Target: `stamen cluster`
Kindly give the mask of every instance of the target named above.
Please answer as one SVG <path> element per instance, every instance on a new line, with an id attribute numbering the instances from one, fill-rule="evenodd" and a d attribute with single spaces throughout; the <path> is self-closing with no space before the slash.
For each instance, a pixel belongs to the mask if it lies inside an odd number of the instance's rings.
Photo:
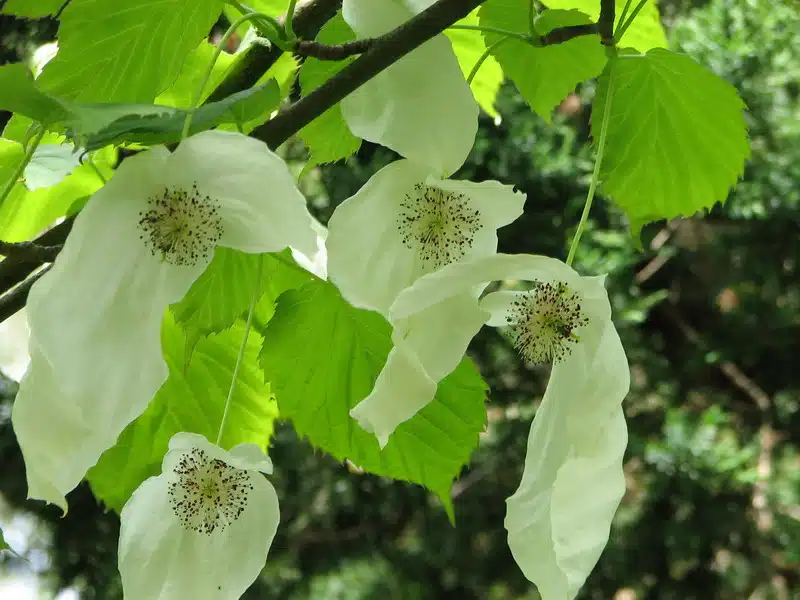
<path id="1" fill-rule="evenodd" d="M 402 204 L 398 224 L 404 245 L 410 249 L 417 251 L 427 270 L 434 270 L 461 259 L 472 246 L 475 234 L 482 228 L 480 211 L 471 207 L 465 195 L 418 183 L 414 187 L 414 193 L 407 194 Z"/>
<path id="2" fill-rule="evenodd" d="M 587 324 L 588 320 L 582 313 L 579 296 L 575 293 L 570 293 L 567 285 L 562 282 L 552 283 L 538 282 L 532 290 L 521 296 L 512 303 L 511 313 L 507 318 L 515 347 L 526 360 L 537 363 L 562 360 L 571 353 L 572 347 L 580 340 L 575 330 Z"/>
<path id="3" fill-rule="evenodd" d="M 181 188 L 166 188 L 161 195 L 151 197 L 148 201 L 149 210 L 142 212 L 138 225 L 142 233 L 140 237 L 155 255 L 160 255 L 165 262 L 179 266 L 195 265 L 200 261 L 207 261 L 223 232 L 222 222 L 218 212 L 218 203 L 209 196 L 200 193 L 195 183 L 189 192 Z"/>
<path id="4" fill-rule="evenodd" d="M 239 518 L 247 506 L 249 493 L 254 489 L 247 472 L 230 466 L 223 461 L 209 457 L 203 450 L 195 448 L 183 454 L 174 472 L 178 478 L 169 484 L 169 500 L 174 512 L 185 528 L 199 533 L 209 535 L 218 530 L 223 530 Z"/>

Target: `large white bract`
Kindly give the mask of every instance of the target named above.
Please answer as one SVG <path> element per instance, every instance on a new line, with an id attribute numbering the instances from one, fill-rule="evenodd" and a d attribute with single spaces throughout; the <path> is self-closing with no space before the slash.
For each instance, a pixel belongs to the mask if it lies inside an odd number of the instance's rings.
<path id="1" fill-rule="evenodd" d="M 610 523 L 626 487 L 621 463 L 627 443 L 627 430 L 621 404 L 631 385 L 627 360 L 611 318 L 611 309 L 602 277 L 582 277 L 560 260 L 539 256 L 501 254 L 452 265 L 423 277 L 398 296 L 391 309 L 393 322 L 412 324 L 416 337 L 438 343 L 438 331 L 428 332 L 438 318 L 447 318 L 445 311 L 436 316 L 436 307 L 445 307 L 458 297 L 465 303 L 470 289 L 491 281 L 515 280 L 533 282 L 531 291 L 497 291 L 472 301 L 491 326 L 508 327 L 522 355 L 530 359 L 554 361 L 545 395 L 532 424 L 521 485 L 509 499 L 505 523 L 511 552 L 526 576 L 537 585 L 543 600 L 572 600 L 594 566 L 608 540 Z M 419 390 L 416 381 L 425 381 L 425 373 L 408 368 L 403 379 L 395 378 L 393 400 L 421 407 L 433 397 L 429 389 Z M 476 330 L 474 322 L 462 325 L 456 316 L 447 322 L 453 327 L 452 335 L 466 341 L 468 331 Z"/>
<path id="2" fill-rule="evenodd" d="M 138 487 L 122 510 L 118 560 L 125 600 L 237 600 L 255 580 L 263 568 L 280 520 L 277 493 L 263 474 L 272 474 L 272 463 L 256 445 L 241 444 L 226 452 L 197 434 L 178 433 L 170 440 L 169 449 L 163 461 L 161 475 L 149 478 Z"/>
<path id="3" fill-rule="evenodd" d="M 473 145 L 477 131 L 479 108 L 465 79 L 449 40 L 441 33 L 396 62 L 341 101 L 342 115 L 353 134 L 366 140 L 391 148 L 403 156 L 429 166 L 436 175 L 442 177 L 451 175 L 463 164 Z M 432 2 L 416 0 L 344 0 L 342 8 L 344 19 L 360 38 L 380 36 L 400 26 L 428 6 Z"/>
<path id="4" fill-rule="evenodd" d="M 25 459 L 30 496 L 66 507 L 65 494 L 74 488 L 104 451 L 113 445 L 123 428 L 143 412 L 169 373 L 161 352 L 160 331 L 165 308 L 182 298 L 208 264 L 217 245 L 252 253 L 280 251 L 289 246 L 310 257 L 318 253 L 317 234 L 304 200 L 284 162 L 261 142 L 236 133 L 208 131 L 186 139 L 173 153 L 159 146 L 125 160 L 111 181 L 93 196 L 78 217 L 52 269 L 32 287 L 27 307 L 30 326 L 32 363 L 20 386 L 13 410 L 13 425 Z"/>
<path id="5" fill-rule="evenodd" d="M 438 178 L 430 168 L 408 160 L 398 160 L 381 169 L 355 194 L 337 207 L 330 220 L 327 240 L 329 277 L 337 286 L 346 300 L 356 307 L 377 311 L 387 316 L 391 305 L 399 293 L 423 275 L 451 263 L 494 254 L 498 248 L 497 229 L 511 223 L 522 214 L 526 195 L 496 181 L 476 182 Z"/>

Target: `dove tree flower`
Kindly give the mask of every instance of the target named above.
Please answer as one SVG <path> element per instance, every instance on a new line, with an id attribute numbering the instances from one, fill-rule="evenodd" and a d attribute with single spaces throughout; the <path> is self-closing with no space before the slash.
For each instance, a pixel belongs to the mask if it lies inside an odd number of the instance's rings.
<path id="1" fill-rule="evenodd" d="M 475 182 L 441 179 L 427 167 L 409 160 L 398 160 L 380 170 L 353 196 L 338 206 L 330 220 L 327 240 L 329 277 L 337 286 L 346 300 L 357 307 L 377 311 L 390 318 L 389 310 L 397 295 L 420 277 L 452 263 L 495 253 L 497 248 L 497 229 L 514 221 L 523 211 L 525 195 L 495 181 Z M 438 382 L 457 366 L 469 341 L 486 320 L 468 293 L 468 298 L 454 298 L 405 323 L 395 324 L 393 349 L 371 393 L 350 412 L 363 427 L 376 434 L 382 446 L 388 441 L 388 436 L 399 423 L 413 416 L 424 404 L 417 406 L 408 398 L 433 398 Z M 397 399 L 393 398 L 396 393 L 405 394 L 394 383 L 404 381 L 408 370 L 427 374 L 424 378 L 414 377 L 420 393 Z M 412 323 L 420 319 L 432 324 L 421 337 Z M 452 319 L 459 319 L 461 327 L 449 327 Z"/>
<path id="2" fill-rule="evenodd" d="M 177 433 L 171 440 L 162 464 L 162 474 L 143 481 L 122 509 L 118 561 L 125 598 L 131 600 L 238 600 L 257 577 L 263 568 L 280 520 L 277 493 L 263 474 L 272 474 L 272 461 L 254 444 L 241 444 L 228 451 L 215 446 L 199 434 Z"/>
<path id="3" fill-rule="evenodd" d="M 98 191 L 81 211 L 53 267 L 31 289 L 27 307 L 31 333 L 32 365 L 21 383 L 11 419 L 26 462 L 29 496 L 66 507 L 65 494 L 75 487 L 103 452 L 113 445 L 124 427 L 142 413 L 169 373 L 161 352 L 160 331 L 165 308 L 181 299 L 211 259 L 215 245 L 252 253 L 271 252 L 290 247 L 310 257 L 318 254 L 317 235 L 303 197 L 285 163 L 260 142 L 237 133 L 210 131 L 185 139 L 172 154 L 165 147 L 156 147 L 125 160 L 111 181 Z"/>
<path id="4" fill-rule="evenodd" d="M 627 430 L 621 404 L 630 386 L 628 363 L 618 335 L 611 320 L 611 312 L 603 277 L 582 277 L 560 260 L 537 256 L 501 254 L 453 265 L 425 276 L 400 294 L 390 309 L 395 323 L 407 323 L 416 316 L 415 333 L 424 338 L 426 328 L 435 325 L 420 318 L 455 298 L 468 298 L 471 287 L 495 280 L 527 280 L 534 284 L 529 291 L 497 291 L 475 300 L 490 326 L 506 327 L 522 357 L 535 362 L 554 362 L 547 388 L 530 430 L 524 470 L 519 489 L 508 499 L 505 525 L 512 554 L 527 578 L 536 583 L 543 600 L 572 600 L 608 542 L 610 523 L 626 488 L 621 462 L 627 443 Z M 416 381 L 424 381 L 427 373 L 410 370 L 395 384 L 413 395 Z M 460 327 L 457 317 L 448 321 L 454 332 Z M 396 391 L 394 401 L 402 401 L 403 394 Z"/>
<path id="5" fill-rule="evenodd" d="M 354 135 L 390 148 L 406 158 L 427 165 L 440 177 L 452 175 L 464 162 L 473 145 L 477 129 L 479 108 L 465 79 L 449 40 L 444 35 L 439 34 L 390 66 L 344 99 L 341 104 L 343 117 Z M 360 38 L 380 36 L 402 24 L 432 4 L 434 0 L 344 0 L 342 7 L 344 19 Z"/>

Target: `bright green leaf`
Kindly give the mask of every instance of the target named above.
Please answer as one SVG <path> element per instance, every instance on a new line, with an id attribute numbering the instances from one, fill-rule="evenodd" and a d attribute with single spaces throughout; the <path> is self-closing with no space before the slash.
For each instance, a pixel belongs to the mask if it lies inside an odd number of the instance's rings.
<path id="1" fill-rule="evenodd" d="M 295 263 L 289 250 L 280 253 L 250 254 L 218 246 L 211 262 L 201 276 L 196 280 L 183 299 L 171 307 L 176 320 L 189 334 L 190 343 L 197 338 L 229 328 L 239 318 L 245 315 L 249 307 L 257 281 L 259 285 L 258 298 L 265 296 L 264 302 L 272 304 L 284 290 L 300 287 L 314 277 Z M 259 263 L 261 263 L 261 276 L 259 281 Z M 268 318 L 262 320 L 265 325 Z"/>
<path id="2" fill-rule="evenodd" d="M 113 144 L 134 143 L 150 145 L 179 142 L 188 112 L 182 109 L 152 105 L 100 104 L 86 105 L 76 104 L 71 107 L 71 117 L 66 121 L 67 134 L 88 151 Z M 246 120 L 275 108 L 280 101 L 280 93 L 277 83 L 272 79 L 265 84 L 233 94 L 219 101 L 202 105 L 195 111 L 189 133 L 193 134 L 212 128 L 221 123 L 237 123 L 242 119 Z"/>
<path id="3" fill-rule="evenodd" d="M 13 63 L 0 67 L 0 110 L 23 114 L 46 125 L 62 121 L 68 116 L 68 108 L 56 98 L 41 91 L 35 82 L 32 74 L 24 64 L 18 63 Z"/>
<path id="4" fill-rule="evenodd" d="M 601 165 L 600 179 L 603 191 L 627 212 L 634 234 L 647 222 L 691 214 L 725 200 L 730 188 L 742 173 L 749 149 L 743 112 L 744 104 L 732 86 L 688 57 L 662 49 L 653 49 L 645 55 L 625 54 L 610 62 L 599 82 L 592 110 L 592 135 L 596 143 L 600 136 L 610 76 L 613 72 L 612 97 L 605 150 Z"/>
<path id="5" fill-rule="evenodd" d="M 66 0 L 8 0 L 0 10 L 0 14 L 11 14 L 19 17 L 32 18 L 41 18 L 57 14 L 60 9 L 64 4 Z"/>
<path id="6" fill-rule="evenodd" d="M 620 42 L 620 47 L 632 47 L 644 53 L 653 48 L 667 46 L 666 35 L 660 21 L 659 11 L 654 0 L 649 0 L 643 8 Z M 601 3 L 597 0 L 543 0 L 543 4 L 552 9 L 578 10 L 588 15 L 595 23 L 599 15 Z M 616 18 L 615 29 L 618 25 L 620 16 L 627 0 L 616 0 Z M 632 0 L 628 15 L 629 17 L 639 0 Z M 518 0 L 527 5 L 528 0 Z"/>
<path id="7" fill-rule="evenodd" d="M 0 529 L 0 553 L 5 550 L 14 553 L 12 554 L 16 554 L 7 542 L 6 543 L 2 529 Z"/>
<path id="8" fill-rule="evenodd" d="M 351 133 L 345 122 L 338 104 L 325 112 L 301 130 L 299 135 L 309 148 L 312 164 L 321 164 L 347 158 L 358 150 L 362 141 Z M 323 61 L 313 58 L 307 58 L 300 69 L 299 77 L 303 95 L 307 95 L 353 61 L 354 56 L 342 61 Z M 357 38 L 339 13 L 322 28 L 317 37 L 317 41 L 331 45 L 341 44 Z"/>
<path id="9" fill-rule="evenodd" d="M 222 11 L 223 0 L 197 0 L 178 2 L 171 0 L 126 0 L 122 11 L 119 0 L 72 0 L 63 11 L 58 35 L 60 52 L 45 68 L 40 78 L 42 88 L 59 97 L 85 101 L 149 103 L 176 79 L 187 56 L 209 32 Z"/>
<path id="10" fill-rule="evenodd" d="M 497 47 L 493 52 L 506 74 L 512 79 L 522 95 L 535 112 L 549 122 L 552 111 L 580 82 L 596 77 L 601 73 L 606 61 L 605 51 L 597 35 L 577 37 L 565 43 L 542 47 L 535 47 L 515 39 L 510 39 Z M 512 30 L 528 20 L 528 2 L 517 0 L 492 0 L 479 9 L 481 26 Z M 558 27 L 590 23 L 588 17 L 577 11 L 548 10 L 536 20 L 536 32 L 543 35 Z M 501 38 L 500 34 L 486 33 L 486 40 L 490 45 Z"/>
<path id="11" fill-rule="evenodd" d="M 91 194 L 104 184 L 90 165 L 81 165 L 56 185 L 30 191 L 22 180 L 18 181 L 7 198 L 0 207 L 0 239 L 7 241 L 24 241 L 34 236 L 66 214 L 75 201 Z M 21 143 L 0 139 L 0 186 L 4 185 L 21 160 L 24 152 Z M 103 151 L 94 162 L 107 178 L 112 174 L 110 166 L 114 159 L 114 151 Z"/>
<path id="12" fill-rule="evenodd" d="M 494 105 L 497 93 L 503 81 L 503 72 L 500 66 L 493 57 L 489 55 L 472 81 L 471 87 L 476 99 L 485 112 L 494 117 L 498 115 Z M 444 32 L 450 40 L 464 75 L 468 76 L 486 48 L 483 38 L 479 32 L 455 29 L 449 29 Z M 474 11 L 468 15 L 457 24 L 479 25 L 478 12 Z"/>
<path id="13" fill-rule="evenodd" d="M 178 78 L 165 90 L 155 98 L 155 104 L 183 108 L 190 108 L 201 82 L 205 77 L 208 67 L 217 48 L 204 39 L 189 55 L 183 64 Z M 235 61 L 236 57 L 225 52 L 221 52 L 215 63 L 200 100 L 202 103 L 208 97 L 221 82 Z"/>
<path id="14" fill-rule="evenodd" d="M 111 508 L 119 511 L 135 489 L 148 477 L 159 473 L 169 440 L 174 434 L 182 431 L 203 434 L 213 443 L 216 439 L 244 328 L 241 322 L 221 333 L 200 340 L 184 374 L 184 358 L 185 339 L 180 329 L 168 315 L 162 329 L 162 347 L 170 372 L 169 377 L 144 413 L 127 427 L 120 436 L 116 445 L 104 453 L 95 467 L 89 471 L 87 477 L 96 496 Z M 244 359 L 240 367 L 221 446 L 227 449 L 242 442 L 254 443 L 267 450 L 278 408 L 258 366 L 257 355 L 261 340 L 259 334 L 251 330 Z"/>
<path id="15" fill-rule="evenodd" d="M 275 314 L 265 331 L 261 363 L 277 397 L 282 417 L 290 419 L 299 435 L 307 437 L 312 444 L 341 460 L 348 459 L 368 472 L 424 485 L 438 495 L 452 520 L 451 485 L 475 448 L 486 421 L 484 402 L 486 386 L 469 360 L 462 361 L 458 368 L 440 383 L 435 400 L 414 417 L 397 428 L 382 452 L 374 436 L 361 429 L 347 412 L 368 394 L 392 346 L 390 325 L 379 314 L 354 308 L 342 299 L 337 289 L 328 282 L 315 281 L 299 290 L 288 291 L 280 297 Z"/>

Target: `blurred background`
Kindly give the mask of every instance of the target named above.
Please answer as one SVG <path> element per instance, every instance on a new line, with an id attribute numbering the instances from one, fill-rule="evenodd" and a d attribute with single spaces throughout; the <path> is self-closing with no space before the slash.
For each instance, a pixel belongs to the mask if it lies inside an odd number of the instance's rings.
<path id="1" fill-rule="evenodd" d="M 742 181 L 726 202 L 704 217 L 657 223 L 645 228 L 639 250 L 620 212 L 604 201 L 597 203 L 576 260 L 577 270 L 589 274 L 606 272 L 616 319 L 632 368 L 632 390 L 624 404 L 631 436 L 626 459 L 627 493 L 614 521 L 609 544 L 578 598 L 585 600 L 800 600 L 800 240 L 800 5 L 790 1 L 747 0 L 675 1 L 659 2 L 673 49 L 685 52 L 732 83 L 747 103 L 753 154 Z M 251 600 L 537 600 L 539 596 L 513 563 L 502 527 L 506 499 L 519 485 L 530 421 L 547 383 L 547 369 L 526 367 L 503 337 L 487 327 L 469 349 L 490 386 L 488 427 L 473 460 L 453 489 L 457 528 L 452 528 L 436 499 L 419 487 L 355 473 L 315 451 L 285 424 L 278 427 L 270 454 L 280 469 L 272 478 L 281 499 L 282 522 L 265 571 L 245 597 Z M 104 511 L 84 485 L 71 494 L 69 515 L 27 501 L 23 462 L 9 420 L 16 383 L 24 368 L 25 328 L 19 319 L 0 328 L 0 524 L 21 557 L 0 553 L 0 599 L 116 600 L 122 597 L 115 564 L 119 517 Z M 501 232 L 500 251 L 564 256 L 585 199 L 593 158 L 587 142 L 592 85 L 586 85 L 564 101 L 550 127 L 532 113 L 509 84 L 498 96 L 499 119 L 483 118 L 474 152 L 456 177 L 512 183 L 528 195 L 525 216 Z M 351 161 L 314 170 L 301 183 L 323 223 L 337 206 L 394 156 L 367 143 Z M 24 60 L 56 34 L 56 22 L 26 22 L 0 16 L 0 61 Z M 284 152 L 300 168 L 305 158 L 303 147 L 289 145 Z"/>

